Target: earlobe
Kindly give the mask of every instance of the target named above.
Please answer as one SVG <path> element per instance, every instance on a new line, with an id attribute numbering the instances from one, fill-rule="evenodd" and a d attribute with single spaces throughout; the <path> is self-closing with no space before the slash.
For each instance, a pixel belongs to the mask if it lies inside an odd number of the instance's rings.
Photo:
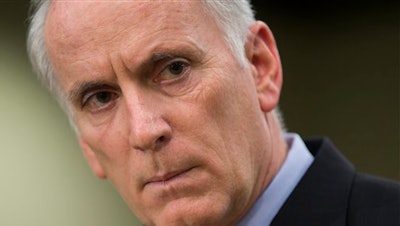
<path id="1" fill-rule="evenodd" d="M 96 176 L 101 179 L 106 179 L 107 177 L 105 172 L 98 159 L 98 158 L 90 146 L 81 138 L 80 137 L 79 142 L 81 147 L 84 155 L 90 167 Z"/>
<path id="2" fill-rule="evenodd" d="M 266 24 L 262 22 L 257 22 L 251 26 L 250 30 L 251 34 L 250 34 L 246 44 L 246 54 L 251 66 L 251 70 L 256 84 L 261 109 L 265 112 L 269 112 L 275 108 L 278 104 L 282 82 L 282 69 L 278 50 L 272 33 Z"/>

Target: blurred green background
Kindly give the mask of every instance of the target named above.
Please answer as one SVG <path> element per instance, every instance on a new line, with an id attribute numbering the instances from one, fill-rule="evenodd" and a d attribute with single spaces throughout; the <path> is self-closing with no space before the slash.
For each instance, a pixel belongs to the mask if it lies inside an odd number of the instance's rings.
<path id="1" fill-rule="evenodd" d="M 288 1 L 254 1 L 258 18 L 265 20 L 274 32 L 279 46 L 284 68 L 284 85 L 281 102 L 288 130 L 297 132 L 304 136 L 317 135 L 328 135 L 360 171 L 399 180 L 399 75 L 399 28 L 398 3 L 386 1 L 357 2 L 339 1 L 334 4 L 299 1 L 295 4 Z M 94 177 L 85 162 L 65 116 L 52 98 L 41 86 L 30 69 L 25 51 L 25 37 L 27 22 L 28 1 L 0 1 L 0 191 L 0 225 L 5 226 L 125 226 L 139 225 L 125 204 L 107 181 L 100 181 Z"/>

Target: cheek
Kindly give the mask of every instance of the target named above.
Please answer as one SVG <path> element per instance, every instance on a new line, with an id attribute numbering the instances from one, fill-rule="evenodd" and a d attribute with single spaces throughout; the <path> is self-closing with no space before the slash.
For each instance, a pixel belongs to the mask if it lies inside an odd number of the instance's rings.
<path id="1" fill-rule="evenodd" d="M 108 179 L 118 188 L 120 183 L 123 183 L 118 181 L 126 181 L 130 183 L 131 178 L 128 178 L 130 169 L 130 167 L 137 166 L 137 164 L 126 164 L 133 159 L 138 159 L 131 155 L 134 155 L 138 153 L 130 151 L 130 147 L 127 135 L 124 131 L 124 124 L 118 123 L 118 118 L 115 118 L 100 125 L 93 126 L 90 122 L 82 120 L 79 127 L 80 129 L 81 137 L 84 139 L 94 152 L 98 160 L 106 174 Z"/>
<path id="2" fill-rule="evenodd" d="M 207 160 L 209 165 L 213 167 L 213 173 L 224 179 L 232 180 L 238 180 L 238 183 L 248 183 L 249 174 L 252 174 L 252 168 L 253 166 L 251 152 L 252 146 L 249 136 L 253 136 L 251 126 L 254 122 L 256 116 L 262 119 L 262 115 L 247 109 L 257 109 L 258 106 L 257 97 L 251 90 L 253 89 L 251 80 L 246 80 L 245 75 L 240 74 L 236 75 L 227 73 L 222 71 L 210 71 L 202 82 L 202 86 L 193 100 L 192 98 L 189 105 L 186 101 L 181 108 L 174 108 L 180 114 L 176 119 L 177 125 L 172 126 L 182 134 L 182 137 L 192 139 L 194 146 L 202 147 L 200 153 L 193 153 Z"/>
<path id="3" fill-rule="evenodd" d="M 234 172 L 235 176 L 238 181 L 246 181 L 246 183 L 252 183 L 252 178 L 258 166 L 254 163 L 257 157 L 257 151 L 264 149 L 262 140 L 265 139 L 264 135 L 264 116 L 259 106 L 256 90 L 251 76 L 242 71 L 242 74 L 233 71 L 229 72 L 227 68 L 228 73 L 223 74 L 226 76 L 209 84 L 209 91 L 204 100 L 204 111 L 201 115 L 206 115 L 206 119 L 203 123 L 209 126 L 207 132 L 211 138 L 219 137 L 218 142 L 223 145 L 216 153 L 228 168 Z"/>
<path id="4" fill-rule="evenodd" d="M 207 93 L 202 95 L 202 99 L 198 102 L 203 103 L 202 113 L 199 117 L 204 119 L 203 125 L 208 125 L 207 132 L 216 136 L 220 137 L 220 141 L 228 151 L 227 156 L 240 157 L 247 154 L 247 150 L 254 144 L 250 143 L 254 136 L 259 136 L 260 126 L 255 124 L 262 122 L 264 117 L 259 107 L 257 95 L 254 85 L 251 79 L 249 75 L 236 73 L 232 72 L 232 74 L 224 74 L 226 77 L 218 76 L 214 77 L 220 78 L 210 83 L 206 91 Z"/>

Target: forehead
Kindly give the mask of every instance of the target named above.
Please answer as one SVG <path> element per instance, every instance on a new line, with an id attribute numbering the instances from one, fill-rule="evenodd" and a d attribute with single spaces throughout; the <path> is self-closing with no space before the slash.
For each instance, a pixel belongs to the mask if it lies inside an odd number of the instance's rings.
<path id="1" fill-rule="evenodd" d="M 140 0 L 130 1 L 63 1 L 53 1 L 48 14 L 45 27 L 45 40 L 48 54 L 61 85 L 66 89 L 72 80 L 71 75 L 78 74 L 82 77 L 85 73 L 96 74 L 112 74 L 113 69 L 110 64 L 112 56 L 118 55 L 127 60 L 133 65 L 140 62 L 155 49 L 173 45 L 178 46 L 190 43 L 204 49 L 209 49 L 209 43 L 216 43 L 217 38 L 222 42 L 222 38 L 218 36 L 219 29 L 214 19 L 205 12 L 202 1 L 184 1 L 180 0 L 154 1 L 144 1 Z"/>
<path id="2" fill-rule="evenodd" d="M 181 28 L 188 25 L 192 26 L 196 26 L 196 21 L 201 22 L 200 18 L 204 17 L 204 13 L 201 1 L 175 1 L 171 0 L 165 1 L 139 1 L 54 1 L 51 6 L 46 23 L 46 37 L 51 38 L 59 42 L 69 40 L 68 45 L 79 45 L 97 38 L 113 38 L 125 32 L 129 32 L 129 28 L 142 27 L 146 27 L 148 31 L 156 31 L 161 30 L 167 26 L 170 28 Z M 136 33 L 139 37 L 142 33 Z"/>

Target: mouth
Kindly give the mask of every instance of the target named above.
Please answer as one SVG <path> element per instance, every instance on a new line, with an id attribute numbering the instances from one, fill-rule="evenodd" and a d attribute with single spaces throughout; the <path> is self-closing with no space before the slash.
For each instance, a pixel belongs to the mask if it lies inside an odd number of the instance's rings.
<path id="1" fill-rule="evenodd" d="M 145 186 L 148 185 L 160 185 L 165 186 L 184 177 L 185 175 L 189 173 L 189 171 L 193 170 L 196 167 L 192 167 L 190 168 L 181 170 L 173 171 L 150 178 L 145 184 Z"/>

